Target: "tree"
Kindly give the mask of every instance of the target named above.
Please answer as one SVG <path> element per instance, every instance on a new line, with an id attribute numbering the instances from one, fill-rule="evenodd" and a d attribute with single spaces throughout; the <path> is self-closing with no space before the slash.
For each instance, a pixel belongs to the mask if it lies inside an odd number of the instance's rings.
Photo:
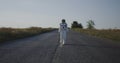
<path id="1" fill-rule="evenodd" d="M 82 24 L 80 23 L 79 25 L 77 21 L 73 21 L 71 28 L 83 28 Z"/>
<path id="2" fill-rule="evenodd" d="M 81 23 L 79 25 L 78 23 L 78 28 L 84 29 L 83 28 L 83 27 Z"/>
<path id="3" fill-rule="evenodd" d="M 77 21 L 73 21 L 72 26 L 70 27 L 75 28 L 77 28 L 78 24 L 78 22 Z"/>
<path id="4" fill-rule="evenodd" d="M 89 20 L 87 23 L 87 28 L 90 29 L 95 29 L 95 26 L 94 28 L 95 24 L 93 20 Z"/>

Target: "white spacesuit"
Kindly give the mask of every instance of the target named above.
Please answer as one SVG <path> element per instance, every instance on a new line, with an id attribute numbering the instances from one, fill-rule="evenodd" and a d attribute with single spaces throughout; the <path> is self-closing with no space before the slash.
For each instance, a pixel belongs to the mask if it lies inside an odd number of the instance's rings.
<path id="1" fill-rule="evenodd" d="M 65 20 L 62 20 L 62 23 L 60 23 L 59 31 L 60 33 L 60 43 L 64 44 L 66 41 L 66 34 L 68 30 L 67 25 L 67 23 L 65 23 Z"/>

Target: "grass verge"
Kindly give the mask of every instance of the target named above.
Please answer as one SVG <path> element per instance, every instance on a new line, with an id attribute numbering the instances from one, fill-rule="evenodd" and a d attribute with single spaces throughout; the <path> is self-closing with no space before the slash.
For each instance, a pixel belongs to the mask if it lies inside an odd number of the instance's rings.
<path id="1" fill-rule="evenodd" d="M 6 41 L 13 40 L 17 39 L 22 38 L 28 37 L 36 35 L 47 32 L 54 30 L 55 29 L 49 28 L 45 28 L 35 27 L 32 27 L 28 28 L 0 28 L 0 43 L 2 43 Z"/>
<path id="2" fill-rule="evenodd" d="M 71 29 L 75 31 L 84 33 L 90 35 L 103 38 L 111 39 L 111 40 L 120 42 L 120 29 L 104 29 L 100 30 L 94 29 L 90 30 L 92 29 L 79 29 L 75 28 L 77 29 Z"/>

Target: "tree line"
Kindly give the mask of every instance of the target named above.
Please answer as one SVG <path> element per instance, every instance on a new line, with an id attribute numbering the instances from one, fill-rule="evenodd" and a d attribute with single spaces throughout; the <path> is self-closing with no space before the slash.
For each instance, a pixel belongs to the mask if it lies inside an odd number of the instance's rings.
<path id="1" fill-rule="evenodd" d="M 83 29 L 84 28 L 82 24 L 83 23 L 78 23 L 78 21 L 73 21 L 72 25 L 71 23 L 71 28 L 78 28 Z M 88 22 L 87 20 L 87 29 L 95 29 L 95 24 L 93 20 L 89 20 Z"/>

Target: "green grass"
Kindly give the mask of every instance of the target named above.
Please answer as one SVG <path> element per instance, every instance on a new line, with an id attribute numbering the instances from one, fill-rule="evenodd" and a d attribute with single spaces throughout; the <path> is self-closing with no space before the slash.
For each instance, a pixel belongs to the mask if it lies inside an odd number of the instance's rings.
<path id="1" fill-rule="evenodd" d="M 75 31 L 81 32 L 86 34 L 98 37 L 110 39 L 114 41 L 119 41 L 120 43 L 120 29 L 104 29 L 100 30 L 94 29 L 95 30 L 85 29 L 72 29 Z"/>
<path id="2" fill-rule="evenodd" d="M 28 37 L 36 35 L 47 32 L 54 30 L 51 28 L 45 28 L 35 27 L 31 27 L 29 28 L 0 28 L 0 43 L 2 43 L 6 41 L 13 40 L 17 39 L 22 38 Z"/>

